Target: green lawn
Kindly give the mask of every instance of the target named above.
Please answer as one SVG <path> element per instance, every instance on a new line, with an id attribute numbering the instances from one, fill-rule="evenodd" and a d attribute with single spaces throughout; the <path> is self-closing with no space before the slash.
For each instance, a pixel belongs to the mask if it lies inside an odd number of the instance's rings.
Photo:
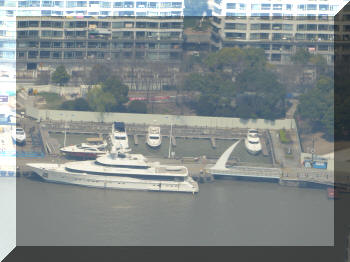
<path id="1" fill-rule="evenodd" d="M 55 93 L 47 92 L 41 92 L 37 95 L 40 96 L 44 98 L 46 102 L 46 107 L 49 109 L 59 109 L 60 106 L 64 100 L 61 96 Z"/>

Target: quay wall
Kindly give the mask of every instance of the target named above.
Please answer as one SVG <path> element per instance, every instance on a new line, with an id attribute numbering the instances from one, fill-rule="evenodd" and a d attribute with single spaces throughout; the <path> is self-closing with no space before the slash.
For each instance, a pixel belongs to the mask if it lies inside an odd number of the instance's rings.
<path id="1" fill-rule="evenodd" d="M 27 115 L 38 120 L 65 121 L 97 122 L 112 123 L 115 121 L 121 121 L 126 123 L 124 124 L 137 124 L 150 125 L 154 124 L 161 125 L 170 125 L 206 128 L 221 128 L 225 129 L 236 128 L 249 128 L 274 130 L 285 129 L 289 130 L 292 129 L 296 129 L 296 124 L 294 119 L 280 119 L 276 120 L 256 119 L 246 119 L 223 117 L 186 116 L 180 115 L 143 114 L 123 113 L 108 113 L 77 111 L 53 110 L 44 110 L 33 107 L 26 107 L 26 113 Z"/>

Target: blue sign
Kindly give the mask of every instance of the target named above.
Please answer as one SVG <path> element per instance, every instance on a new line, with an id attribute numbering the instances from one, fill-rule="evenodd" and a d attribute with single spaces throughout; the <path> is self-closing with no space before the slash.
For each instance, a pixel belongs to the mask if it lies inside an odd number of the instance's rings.
<path id="1" fill-rule="evenodd" d="M 0 95 L 0 102 L 8 102 L 8 96 L 6 95 Z"/>

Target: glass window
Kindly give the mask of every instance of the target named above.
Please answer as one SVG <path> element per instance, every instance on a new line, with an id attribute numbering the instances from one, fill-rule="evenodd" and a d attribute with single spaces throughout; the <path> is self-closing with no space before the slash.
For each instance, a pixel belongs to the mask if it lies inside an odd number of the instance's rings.
<path id="1" fill-rule="evenodd" d="M 123 3 L 121 2 L 114 2 L 113 7 L 116 8 L 122 8 L 123 7 Z"/>
<path id="2" fill-rule="evenodd" d="M 227 3 L 226 8 L 229 9 L 236 9 L 236 3 Z"/>
<path id="3" fill-rule="evenodd" d="M 282 10 L 282 4 L 273 4 L 273 10 Z"/>
<path id="4" fill-rule="evenodd" d="M 261 4 L 261 9 L 264 10 L 270 10 L 271 8 L 271 4 Z"/>
<path id="5" fill-rule="evenodd" d="M 308 4 L 307 6 L 307 10 L 317 10 L 317 5 L 315 4 Z"/>
<path id="6" fill-rule="evenodd" d="M 251 10 L 260 10 L 260 5 L 258 4 L 251 4 Z"/>
<path id="7" fill-rule="evenodd" d="M 239 4 L 239 9 L 241 10 L 245 10 L 246 8 L 246 4 L 242 3 Z"/>
<path id="8" fill-rule="evenodd" d="M 286 4 L 286 10 L 292 10 L 292 4 Z"/>
<path id="9" fill-rule="evenodd" d="M 328 11 L 329 9 L 329 5 L 319 5 L 319 10 L 324 11 Z"/>

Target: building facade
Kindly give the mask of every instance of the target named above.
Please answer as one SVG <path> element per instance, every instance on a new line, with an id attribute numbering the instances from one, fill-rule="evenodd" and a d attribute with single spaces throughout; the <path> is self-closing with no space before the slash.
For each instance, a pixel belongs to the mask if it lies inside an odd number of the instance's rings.
<path id="1" fill-rule="evenodd" d="M 242 47 L 250 46 L 263 48 L 269 61 L 275 63 L 289 63 L 291 55 L 295 52 L 298 47 L 306 48 L 312 53 L 323 54 L 329 63 L 333 63 L 334 59 L 334 35 L 340 28 L 334 25 L 334 15 L 349 1 L 339 0 L 303 0 L 299 0 L 291 2 L 283 0 L 259 1 L 214 0 L 210 2 L 213 16 L 212 21 L 213 30 L 212 28 L 211 42 L 214 49 L 237 46 Z"/>
<path id="2" fill-rule="evenodd" d="M 81 0 L 72 1 L 68 0 L 0 0 L 0 63 L 4 65 L 5 63 L 13 66 L 16 62 L 16 17 L 31 16 L 65 16 L 86 17 L 93 16 L 97 17 L 118 16 L 141 16 L 148 17 L 152 16 L 173 17 L 182 17 L 184 8 L 184 0 L 151 0 L 147 1 L 131 0 L 127 1 L 115 0 L 93 1 Z"/>

